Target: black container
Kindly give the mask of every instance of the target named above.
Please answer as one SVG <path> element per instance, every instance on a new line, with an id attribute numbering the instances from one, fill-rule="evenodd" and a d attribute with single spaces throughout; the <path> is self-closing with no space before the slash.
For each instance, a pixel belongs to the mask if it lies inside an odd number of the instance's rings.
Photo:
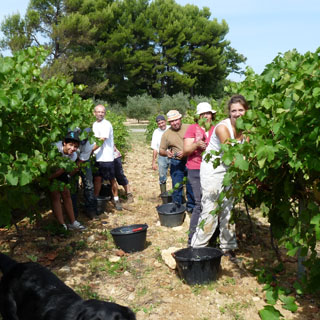
<path id="1" fill-rule="evenodd" d="M 132 252 L 141 251 L 145 249 L 146 243 L 146 237 L 148 225 L 146 224 L 135 224 L 133 225 L 125 226 L 116 228 L 111 230 L 110 232 L 117 247 L 121 249 L 126 252 Z"/>
<path id="2" fill-rule="evenodd" d="M 99 215 L 104 213 L 106 209 L 107 202 L 110 200 L 108 197 L 98 196 L 97 199 L 97 214 Z"/>
<path id="3" fill-rule="evenodd" d="M 162 202 L 163 204 L 172 203 L 172 197 L 171 193 L 169 196 L 169 194 L 167 191 L 162 193 L 161 193 L 160 197 L 161 195 Z"/>
<path id="4" fill-rule="evenodd" d="M 107 200 L 111 200 L 113 195 L 112 193 L 112 189 L 111 184 L 103 183 L 101 185 L 101 189 L 99 195 L 100 197 L 104 197 L 109 199 Z"/>
<path id="5" fill-rule="evenodd" d="M 172 203 L 168 203 L 156 207 L 159 216 L 160 222 L 162 226 L 170 227 L 174 227 L 179 226 L 183 223 L 185 216 L 186 205 Z"/>
<path id="6" fill-rule="evenodd" d="M 175 259 L 177 264 L 177 268 L 179 275 L 187 284 L 191 285 L 208 283 L 217 279 L 221 261 L 222 251 L 218 249 L 210 247 L 206 247 L 196 248 L 189 247 L 177 251 L 172 254 Z"/>

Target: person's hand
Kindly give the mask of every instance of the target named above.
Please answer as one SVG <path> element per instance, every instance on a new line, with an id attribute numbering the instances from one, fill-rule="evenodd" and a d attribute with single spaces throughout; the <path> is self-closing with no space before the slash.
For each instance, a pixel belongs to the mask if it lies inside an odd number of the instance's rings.
<path id="1" fill-rule="evenodd" d="M 183 157 L 183 153 L 184 152 L 180 151 L 175 153 L 175 157 L 181 159 Z"/>
<path id="2" fill-rule="evenodd" d="M 207 146 L 205 142 L 202 140 L 196 142 L 197 148 L 198 149 L 205 150 Z"/>
<path id="3" fill-rule="evenodd" d="M 174 153 L 172 151 L 168 150 L 167 151 L 167 157 L 169 158 L 173 158 L 174 157 Z"/>
<path id="4" fill-rule="evenodd" d="M 153 170 L 157 170 L 157 166 L 155 161 L 153 159 L 152 164 L 152 168 Z"/>

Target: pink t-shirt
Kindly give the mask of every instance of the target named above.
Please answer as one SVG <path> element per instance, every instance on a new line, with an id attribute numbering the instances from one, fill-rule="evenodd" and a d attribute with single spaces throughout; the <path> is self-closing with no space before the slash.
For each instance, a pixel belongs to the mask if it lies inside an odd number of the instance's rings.
<path id="1" fill-rule="evenodd" d="M 214 128 L 214 126 L 213 125 L 207 133 L 197 124 L 193 124 L 188 127 L 188 128 L 184 136 L 184 140 L 186 138 L 194 138 L 195 143 L 196 142 L 202 140 L 208 145 L 211 136 Z M 200 167 L 202 159 L 202 154 L 203 150 L 197 149 L 193 152 L 193 153 L 188 156 L 187 162 L 186 164 L 187 168 L 192 170 L 196 169 L 200 169 Z"/>

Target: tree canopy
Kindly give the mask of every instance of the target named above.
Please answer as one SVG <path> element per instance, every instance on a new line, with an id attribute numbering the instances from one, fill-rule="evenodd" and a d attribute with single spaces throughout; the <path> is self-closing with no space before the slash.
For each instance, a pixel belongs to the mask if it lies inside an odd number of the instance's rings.
<path id="1" fill-rule="evenodd" d="M 65 75 L 76 84 L 83 84 L 87 86 L 82 95 L 112 102 L 124 102 L 127 97 L 146 93 L 155 97 L 160 97 L 166 94 L 171 95 L 181 92 L 197 95 L 211 95 L 217 97 L 222 92 L 223 82 L 230 72 L 241 72 L 239 64 L 245 61 L 244 57 L 235 50 L 225 38 L 228 32 L 228 25 L 223 19 L 220 24 L 216 19 L 210 20 L 211 14 L 208 8 L 199 9 L 196 5 L 181 6 L 173 0 L 94 0 L 31 0 L 24 18 L 16 14 L 8 17 L 2 22 L 1 29 L 5 35 L 1 43 L 2 47 L 14 51 L 34 45 L 45 44 L 51 51 L 50 59 L 46 65 L 44 74 L 48 76 L 59 74 Z"/>

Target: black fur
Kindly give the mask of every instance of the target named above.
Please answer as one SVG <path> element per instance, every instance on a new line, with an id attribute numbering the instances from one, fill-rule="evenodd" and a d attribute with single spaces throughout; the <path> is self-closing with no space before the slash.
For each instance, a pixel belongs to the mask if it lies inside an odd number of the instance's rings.
<path id="1" fill-rule="evenodd" d="M 0 284 L 0 312 L 4 320 L 136 320 L 134 313 L 129 308 L 113 303 L 96 300 L 84 300 L 69 287 L 67 286 L 50 271 L 39 264 L 31 262 L 25 263 L 18 263 L 4 254 L 0 253 L 0 269 L 3 274 Z"/>

